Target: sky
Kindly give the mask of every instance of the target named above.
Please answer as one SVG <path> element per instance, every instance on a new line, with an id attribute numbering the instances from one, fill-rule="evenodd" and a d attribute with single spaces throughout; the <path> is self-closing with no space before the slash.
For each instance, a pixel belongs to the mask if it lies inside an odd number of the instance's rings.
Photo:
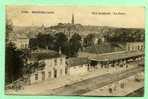
<path id="1" fill-rule="evenodd" d="M 51 26 L 55 25 L 59 23 L 71 23 L 72 14 L 74 14 L 75 25 L 76 24 L 88 25 L 105 26 L 121 27 L 130 28 L 144 28 L 144 7 L 109 7 L 91 6 L 6 6 L 6 17 L 7 19 L 12 21 L 13 25 L 18 26 L 40 26 L 44 25 L 47 26 Z"/>

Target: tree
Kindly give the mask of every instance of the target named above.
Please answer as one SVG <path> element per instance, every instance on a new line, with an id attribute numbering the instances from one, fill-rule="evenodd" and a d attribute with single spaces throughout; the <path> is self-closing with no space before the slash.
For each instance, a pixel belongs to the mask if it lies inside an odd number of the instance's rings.
<path id="1" fill-rule="evenodd" d="M 68 40 L 68 39 L 64 33 L 62 32 L 58 32 L 60 33 L 55 34 L 55 38 L 57 43 L 58 43 L 59 46 L 63 46 L 61 45 Z"/>
<path id="2" fill-rule="evenodd" d="M 63 54 L 69 57 L 71 56 L 70 49 L 71 51 L 70 46 L 70 45 L 68 41 L 66 42 L 65 42 L 61 48 L 62 54 Z"/>
<path id="3" fill-rule="evenodd" d="M 69 42 L 70 46 L 69 44 L 70 48 L 70 56 L 77 56 L 78 52 L 81 47 L 81 36 L 79 34 L 75 33 L 71 38 Z"/>
<path id="4" fill-rule="evenodd" d="M 26 57 L 23 51 L 18 49 L 16 49 L 15 44 L 11 42 L 7 44 L 6 47 L 6 61 L 5 74 L 6 72 L 5 76 L 6 84 L 9 83 L 10 83 L 16 80 L 22 76 L 22 69 L 25 64 L 24 63 L 26 58 L 24 57 Z"/>
<path id="5" fill-rule="evenodd" d="M 49 34 L 42 34 L 40 32 L 37 36 L 38 47 L 41 48 L 48 48 L 48 45 L 49 47 L 51 43 L 52 45 L 54 38 L 54 37 Z"/>
<path id="6" fill-rule="evenodd" d="M 6 22 L 6 40 L 10 39 L 9 38 L 9 32 L 10 34 L 13 30 L 13 25 L 12 21 L 7 19 Z"/>
<path id="7" fill-rule="evenodd" d="M 113 30 L 108 32 L 104 34 L 104 36 L 108 42 L 121 42 L 119 43 L 128 42 L 135 42 L 136 40 L 136 42 L 143 41 L 144 41 L 144 30 L 142 29 L 132 29 L 128 28 L 130 29 L 122 28 L 118 28 L 120 29 L 113 29 Z"/>
<path id="8" fill-rule="evenodd" d="M 49 49 L 53 49 L 54 48 L 54 44 L 53 44 L 55 39 L 52 35 L 48 34 L 43 34 L 39 33 L 36 38 L 31 38 L 29 41 L 29 47 L 34 50 L 38 48 L 43 48 L 44 49 L 48 48 Z"/>
<path id="9" fill-rule="evenodd" d="M 58 51 L 59 51 L 60 48 L 63 49 L 63 50 L 62 53 L 64 53 L 66 52 L 63 52 L 64 51 L 64 47 L 65 49 L 68 41 L 68 39 L 64 33 L 60 32 L 56 34 L 55 35 L 55 45 L 54 43 L 55 47 L 55 50 Z"/>
<path id="10" fill-rule="evenodd" d="M 37 38 L 33 38 L 29 39 L 29 48 L 32 50 L 34 50 L 38 48 L 38 42 Z"/>

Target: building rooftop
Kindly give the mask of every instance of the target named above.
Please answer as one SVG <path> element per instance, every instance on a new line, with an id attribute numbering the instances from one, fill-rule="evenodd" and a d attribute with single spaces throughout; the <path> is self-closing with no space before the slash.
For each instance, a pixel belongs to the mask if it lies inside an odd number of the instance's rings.
<path id="1" fill-rule="evenodd" d="M 75 58 L 70 58 L 66 60 L 68 61 L 66 61 L 69 67 L 70 66 L 71 67 L 85 64 L 88 64 L 89 62 L 88 58 L 82 57 L 77 57 Z"/>
<path id="2" fill-rule="evenodd" d="M 31 57 L 29 57 L 33 60 L 41 60 L 45 59 L 56 58 L 61 56 L 58 52 L 51 50 L 36 50 L 32 52 L 31 53 Z"/>
<path id="3" fill-rule="evenodd" d="M 103 61 L 112 61 L 122 59 L 128 58 L 140 55 L 144 55 L 144 52 L 138 51 L 129 51 L 131 52 L 127 51 L 129 52 L 125 51 L 121 51 L 123 52 L 115 53 L 103 54 L 97 55 L 89 60 Z"/>

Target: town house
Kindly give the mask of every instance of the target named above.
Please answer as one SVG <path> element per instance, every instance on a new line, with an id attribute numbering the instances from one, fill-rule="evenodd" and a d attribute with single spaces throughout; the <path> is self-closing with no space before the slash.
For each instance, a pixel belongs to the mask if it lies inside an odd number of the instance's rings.
<path id="1" fill-rule="evenodd" d="M 31 56 L 29 60 L 28 61 L 29 64 L 35 64 L 31 66 L 31 67 L 29 75 L 27 79 L 28 79 L 28 83 L 30 84 L 40 82 L 46 80 L 52 79 L 54 78 L 58 78 L 67 74 L 67 68 L 65 62 L 65 56 L 61 55 L 58 53 L 54 51 L 48 50 L 36 50 L 31 53 Z"/>

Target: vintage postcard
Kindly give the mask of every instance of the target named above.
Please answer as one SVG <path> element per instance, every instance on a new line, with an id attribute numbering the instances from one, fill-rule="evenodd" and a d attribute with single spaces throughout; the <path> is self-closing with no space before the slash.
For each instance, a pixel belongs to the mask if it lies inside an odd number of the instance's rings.
<path id="1" fill-rule="evenodd" d="M 72 96 L 144 96 L 144 41 L 145 36 L 144 11 L 144 7 L 119 7 L 79 6 L 23 6 L 14 6 L 6 5 L 6 44 L 5 85 L 5 95 L 37 95 Z"/>

